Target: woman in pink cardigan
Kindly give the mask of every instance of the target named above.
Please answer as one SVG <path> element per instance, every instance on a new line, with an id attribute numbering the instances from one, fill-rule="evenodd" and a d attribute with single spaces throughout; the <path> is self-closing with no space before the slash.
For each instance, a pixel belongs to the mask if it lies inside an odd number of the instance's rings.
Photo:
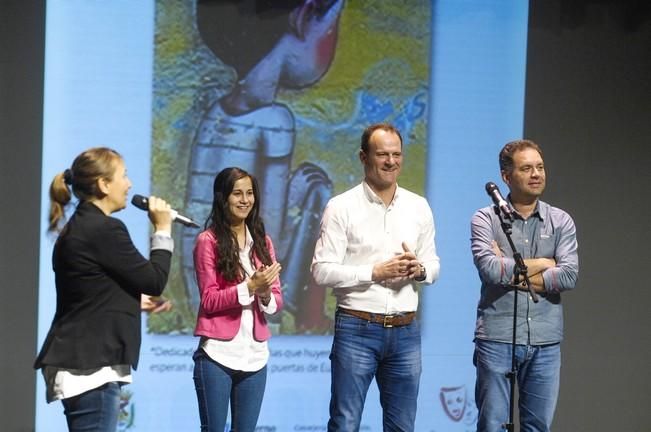
<path id="1" fill-rule="evenodd" d="M 199 346 L 193 357 L 195 364 L 193 376 L 198 399 L 202 431 L 224 431 L 230 401 L 231 411 L 231 430 L 241 432 L 254 431 L 262 402 L 265 386 L 269 353 L 267 341 L 271 335 L 264 314 L 274 314 L 282 308 L 283 302 L 279 279 L 280 265 L 276 260 L 272 241 L 265 233 L 264 225 L 259 215 L 259 189 L 255 177 L 238 168 L 226 168 L 219 173 L 214 181 L 212 210 L 206 222 L 206 230 L 199 234 L 194 250 L 194 265 L 201 298 L 195 334 L 201 337 Z"/>

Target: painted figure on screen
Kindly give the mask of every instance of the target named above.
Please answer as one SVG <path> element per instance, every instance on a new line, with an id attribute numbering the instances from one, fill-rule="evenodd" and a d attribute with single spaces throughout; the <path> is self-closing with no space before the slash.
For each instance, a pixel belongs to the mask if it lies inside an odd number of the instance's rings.
<path id="1" fill-rule="evenodd" d="M 238 165 L 259 178 L 263 201 L 260 206 L 270 235 L 274 238 L 279 261 L 283 264 L 283 289 L 287 305 L 271 329 L 283 334 L 330 334 L 336 301 L 324 289 L 311 283 L 309 264 L 323 208 L 330 197 L 360 180 L 355 148 L 360 129 L 371 123 L 390 122 L 404 131 L 404 145 L 411 156 L 405 167 L 404 184 L 422 193 L 425 165 L 430 3 L 418 0 L 407 3 L 330 0 L 161 1 L 157 3 L 152 168 L 152 183 L 155 193 L 179 198 L 172 205 L 197 220 L 204 220 L 209 210 L 211 179 L 225 166 Z M 155 332 L 178 331 L 189 334 L 198 306 L 198 292 L 192 269 L 191 254 L 197 231 L 186 229 L 181 233 L 181 256 L 173 263 L 181 271 L 174 273 L 168 290 L 176 308 L 163 319 L 148 320 L 148 327 Z M 423 13 L 414 16 L 415 8 Z"/>
<path id="2" fill-rule="evenodd" d="M 264 201 L 262 210 L 269 235 L 278 241 L 278 255 L 284 266 L 284 287 L 287 297 L 287 307 L 300 325 L 302 313 L 306 308 L 300 306 L 304 289 L 308 283 L 309 252 L 313 247 L 321 213 L 331 195 L 332 185 L 325 171 L 313 163 L 302 163 L 293 170 L 291 165 L 295 144 L 295 120 L 290 108 L 274 101 L 279 88 L 299 89 L 312 85 L 327 72 L 335 53 L 338 23 L 343 1 L 301 1 L 232 3 L 215 1 L 200 1 L 197 5 L 197 23 L 203 40 L 220 60 L 236 69 L 238 80 L 230 93 L 215 102 L 203 115 L 192 146 L 185 207 L 194 218 L 203 219 L 209 209 L 211 182 L 215 172 L 226 166 L 237 165 L 258 176 Z M 191 251 L 194 240 L 191 234 L 183 237 L 183 265 L 189 294 L 194 307 L 198 302 L 191 262 Z M 314 298 L 320 308 L 323 302 L 324 294 Z"/>

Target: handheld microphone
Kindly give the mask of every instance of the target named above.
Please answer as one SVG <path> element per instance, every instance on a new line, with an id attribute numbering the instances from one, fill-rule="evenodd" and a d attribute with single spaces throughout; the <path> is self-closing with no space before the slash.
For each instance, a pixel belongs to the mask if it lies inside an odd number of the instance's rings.
<path id="1" fill-rule="evenodd" d="M 495 206 L 499 208 L 503 216 L 508 219 L 512 221 L 513 219 L 513 211 L 508 204 L 501 194 L 497 185 L 492 182 L 488 182 L 485 186 L 486 191 L 491 198 Z"/>
<path id="2" fill-rule="evenodd" d="M 190 218 L 182 215 L 177 212 L 177 211 L 172 209 L 171 213 L 173 221 L 180 223 L 188 227 L 198 228 L 201 226 Z M 136 207 L 144 211 L 148 211 L 148 198 L 141 195 L 137 194 L 132 197 L 131 203 Z"/>

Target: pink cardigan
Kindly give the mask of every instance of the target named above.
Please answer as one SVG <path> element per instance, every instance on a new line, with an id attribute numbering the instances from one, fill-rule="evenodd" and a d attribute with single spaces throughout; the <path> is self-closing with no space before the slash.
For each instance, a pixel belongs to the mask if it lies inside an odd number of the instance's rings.
<path id="1" fill-rule="evenodd" d="M 200 303 L 194 336 L 205 336 L 211 338 L 223 340 L 230 340 L 234 338 L 240 327 L 240 323 L 242 307 L 238 301 L 237 287 L 238 283 L 225 280 L 221 273 L 216 268 L 217 259 L 216 248 L 217 240 L 212 231 L 206 230 L 199 234 L 194 249 L 194 263 L 196 276 L 200 293 Z M 257 299 L 252 304 L 254 317 L 253 334 L 255 341 L 264 341 L 270 338 L 271 334 L 264 314 L 260 309 Z M 277 306 L 277 311 L 281 310 L 283 303 L 279 277 L 271 287 Z M 276 261 L 275 253 L 271 239 L 267 235 L 266 242 L 272 261 Z M 254 267 L 260 267 L 261 261 L 254 255 Z"/>

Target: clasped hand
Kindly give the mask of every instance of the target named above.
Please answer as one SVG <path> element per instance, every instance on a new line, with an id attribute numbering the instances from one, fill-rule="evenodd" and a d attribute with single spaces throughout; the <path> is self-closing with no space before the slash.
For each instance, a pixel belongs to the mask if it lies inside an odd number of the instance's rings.
<path id="1" fill-rule="evenodd" d="M 390 259 L 374 265 L 372 277 L 374 281 L 382 281 L 387 280 L 396 281 L 413 279 L 421 275 L 421 265 L 416 256 L 408 247 L 403 241 L 402 245 L 403 251 Z"/>
<path id="2" fill-rule="evenodd" d="M 262 298 L 269 298 L 271 295 L 271 286 L 278 276 L 282 268 L 278 261 L 269 266 L 262 266 L 257 270 L 253 274 L 247 281 L 247 285 L 250 295 L 257 295 Z"/>

